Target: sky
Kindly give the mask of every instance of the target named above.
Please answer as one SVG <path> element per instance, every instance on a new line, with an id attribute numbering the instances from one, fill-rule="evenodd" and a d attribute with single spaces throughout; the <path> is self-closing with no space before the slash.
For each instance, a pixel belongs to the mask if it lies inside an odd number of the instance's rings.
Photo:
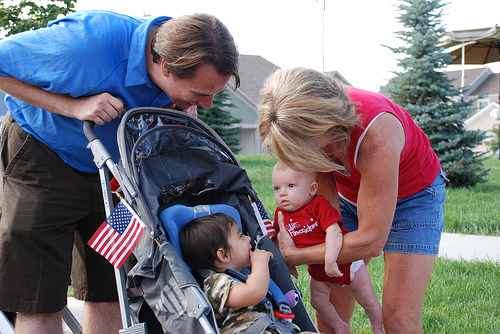
<path id="1" fill-rule="evenodd" d="M 397 7 L 402 1 L 394 0 L 247 0 L 180 0 L 176 1 L 154 0 L 126 1 L 122 0 L 77 0 L 76 10 L 91 9 L 103 9 L 140 17 L 147 15 L 154 17 L 164 15 L 174 17 L 202 12 L 214 15 L 226 25 L 236 41 L 241 54 L 259 55 L 281 68 L 300 66 L 312 68 L 321 71 L 337 71 L 351 84 L 359 88 L 376 91 L 393 76 L 392 72 L 398 70 L 397 59 L 403 56 L 395 54 L 383 45 L 394 47 L 403 43 L 395 37 L 397 31 L 403 30 L 403 25 L 396 19 L 399 14 Z M 448 0 L 443 8 L 442 22 L 447 31 L 488 27 L 500 24 L 499 10 L 500 6 L 498 0 Z M 493 71 L 499 72 L 500 64 L 496 63 L 491 66 Z M 461 70 L 459 65 L 449 69 Z"/>

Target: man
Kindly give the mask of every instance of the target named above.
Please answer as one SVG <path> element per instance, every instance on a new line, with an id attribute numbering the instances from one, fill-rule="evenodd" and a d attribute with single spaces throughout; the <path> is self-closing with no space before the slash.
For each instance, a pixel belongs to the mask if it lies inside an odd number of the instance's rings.
<path id="1" fill-rule="evenodd" d="M 66 290 L 71 278 L 75 297 L 86 301 L 83 322 L 84 333 L 117 333 L 121 326 L 113 268 L 105 259 L 85 245 L 105 217 L 97 170 L 82 130 L 84 119 L 97 123 L 96 132 L 115 159 L 119 158 L 116 137 L 116 129 L 125 110 L 137 107 L 176 107 L 196 116 L 196 105 L 210 109 L 214 95 L 223 91 L 232 76 L 239 87 L 237 48 L 230 33 L 220 21 L 210 15 L 198 14 L 173 19 L 166 17 L 145 20 L 105 11 L 83 11 L 52 22 L 45 28 L 15 35 L 0 42 L 0 90 L 7 92 L 6 103 L 10 112 L 3 121 L 0 150 L 2 179 L 0 198 L 0 310 L 17 312 L 16 333 L 62 333 L 61 314 L 66 302 Z"/>

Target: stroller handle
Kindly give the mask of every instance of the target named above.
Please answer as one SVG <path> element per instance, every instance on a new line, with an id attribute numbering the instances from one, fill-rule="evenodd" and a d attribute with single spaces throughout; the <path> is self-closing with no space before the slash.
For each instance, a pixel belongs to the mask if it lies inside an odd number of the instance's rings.
<path id="1" fill-rule="evenodd" d="M 87 121 L 84 122 L 83 129 L 85 135 L 89 142 L 91 142 L 99 138 L 94 129 L 95 125 L 95 123 L 96 122 L 87 120 Z"/>
<path id="2" fill-rule="evenodd" d="M 95 125 L 95 121 L 85 120 L 84 123 L 83 130 L 86 137 L 88 139 L 89 143 L 99 138 L 94 129 Z M 118 96 L 113 96 L 116 98 L 125 106 L 125 102 L 122 98 Z"/>

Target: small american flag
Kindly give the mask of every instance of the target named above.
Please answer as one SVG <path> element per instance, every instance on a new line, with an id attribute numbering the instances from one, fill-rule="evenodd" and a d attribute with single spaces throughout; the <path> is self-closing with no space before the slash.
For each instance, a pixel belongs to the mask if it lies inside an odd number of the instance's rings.
<path id="1" fill-rule="evenodd" d="M 251 204 L 253 208 L 255 215 L 264 234 L 270 236 L 268 237 L 272 238 L 276 236 L 276 232 L 273 226 L 273 222 L 271 222 L 269 217 L 261 201 L 256 201 Z"/>
<path id="2" fill-rule="evenodd" d="M 104 257 L 119 270 L 124 262 L 135 248 L 144 230 L 144 224 L 124 200 L 121 200 L 107 219 L 101 225 L 89 241 L 88 245 Z"/>

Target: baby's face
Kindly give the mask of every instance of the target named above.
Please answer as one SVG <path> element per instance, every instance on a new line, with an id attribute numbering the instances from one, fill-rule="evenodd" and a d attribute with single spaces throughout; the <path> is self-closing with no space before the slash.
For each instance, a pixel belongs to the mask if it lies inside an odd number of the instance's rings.
<path id="1" fill-rule="evenodd" d="M 312 186 L 314 179 L 310 173 L 301 173 L 288 168 L 284 170 L 275 170 L 272 177 L 275 200 L 279 208 L 286 211 L 295 211 L 301 208 L 310 202 L 315 195 L 315 191 Z"/>
<path id="2" fill-rule="evenodd" d="M 249 236 L 243 235 L 240 229 L 236 223 L 232 225 L 230 234 L 228 238 L 228 242 L 230 249 L 231 264 L 231 268 L 239 271 L 251 265 L 251 239 Z"/>

